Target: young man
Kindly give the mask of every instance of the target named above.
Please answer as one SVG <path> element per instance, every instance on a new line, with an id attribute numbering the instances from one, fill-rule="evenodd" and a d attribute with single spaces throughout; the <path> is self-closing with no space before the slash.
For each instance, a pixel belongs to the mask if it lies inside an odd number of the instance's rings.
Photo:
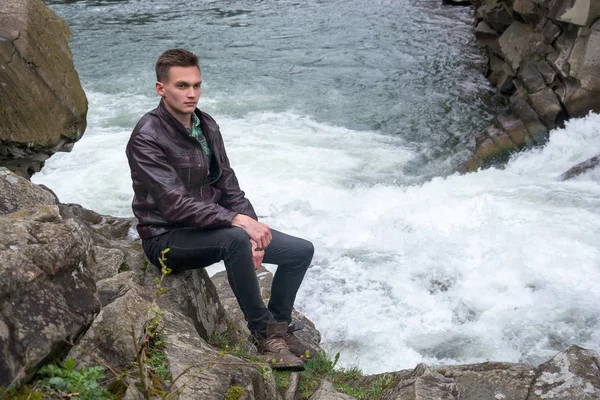
<path id="1" fill-rule="evenodd" d="M 196 108 L 201 94 L 201 76 L 197 56 L 183 48 L 164 51 L 156 63 L 156 92 L 161 98 L 159 106 L 142 117 L 134 129 L 126 149 L 134 188 L 133 211 L 139 222 L 137 227 L 146 255 L 156 266 L 162 249 L 169 248 L 168 265 L 175 271 L 205 267 L 224 259 L 230 285 L 244 314 L 259 351 L 267 356 L 273 368 L 300 370 L 304 369 L 302 359 L 316 356 L 314 349 L 302 345 L 288 328 L 296 295 L 315 250 L 310 242 L 271 229 L 266 224 L 259 222 L 253 207 L 240 188 L 234 172 L 230 166 L 219 127 L 209 115 Z M 267 308 L 262 299 L 255 271 L 263 261 L 279 265 L 273 280 L 270 302 Z"/>

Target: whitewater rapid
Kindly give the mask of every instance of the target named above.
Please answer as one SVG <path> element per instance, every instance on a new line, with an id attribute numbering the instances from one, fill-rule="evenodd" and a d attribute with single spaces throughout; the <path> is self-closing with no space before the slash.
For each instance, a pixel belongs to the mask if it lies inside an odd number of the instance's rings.
<path id="1" fill-rule="evenodd" d="M 420 182 L 404 172 L 421 150 L 397 137 L 372 131 L 355 131 L 290 112 L 250 112 L 242 116 L 213 115 L 220 125 L 234 170 L 261 219 L 272 227 L 313 241 L 317 252 L 296 300 L 296 307 L 314 321 L 329 352 L 341 351 L 340 365 L 357 366 L 367 374 L 413 367 L 419 362 L 440 365 L 492 360 L 540 363 L 571 343 L 600 351 L 600 185 L 592 173 L 564 182 L 557 178 L 570 167 L 600 153 L 600 114 L 568 122 L 565 128 L 553 131 L 547 146 L 515 155 L 504 169 L 488 169 L 464 175 L 454 174 Z M 32 180 L 53 188 L 61 202 L 75 202 L 101 213 L 130 217 L 132 192 L 124 149 L 134 122 L 146 111 L 156 106 L 156 97 L 137 94 L 117 96 L 88 91 L 90 110 L 88 130 L 70 153 L 55 154 Z M 210 113 L 214 100 L 203 98 L 200 106 Z M 211 274 L 224 267 L 219 265 L 208 268 Z"/>

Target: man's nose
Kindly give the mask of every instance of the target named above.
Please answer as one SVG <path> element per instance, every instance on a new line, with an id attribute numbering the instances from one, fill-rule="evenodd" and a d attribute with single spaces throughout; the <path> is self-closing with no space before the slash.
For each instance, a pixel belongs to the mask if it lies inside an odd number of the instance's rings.
<path id="1" fill-rule="evenodd" d="M 186 94 L 188 95 L 186 96 L 192 98 L 196 96 L 195 90 L 193 86 L 188 89 Z"/>

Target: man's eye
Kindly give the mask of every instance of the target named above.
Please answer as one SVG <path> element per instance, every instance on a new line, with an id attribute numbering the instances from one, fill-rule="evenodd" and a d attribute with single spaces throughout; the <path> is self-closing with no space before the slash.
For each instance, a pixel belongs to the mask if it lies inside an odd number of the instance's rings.
<path id="1" fill-rule="evenodd" d="M 182 84 L 178 84 L 177 87 L 181 89 L 183 89 L 187 86 L 183 84 Z"/>
<path id="2" fill-rule="evenodd" d="M 194 87 L 196 88 L 200 88 L 201 86 L 201 84 L 195 84 Z"/>

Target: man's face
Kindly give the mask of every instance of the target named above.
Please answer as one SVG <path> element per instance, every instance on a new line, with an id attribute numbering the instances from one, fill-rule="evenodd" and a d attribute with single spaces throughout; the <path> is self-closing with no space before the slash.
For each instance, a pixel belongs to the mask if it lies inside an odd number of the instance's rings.
<path id="1" fill-rule="evenodd" d="M 201 94 L 201 75 L 199 70 L 196 66 L 184 67 L 174 66 L 169 69 L 168 77 L 165 82 L 156 82 L 156 93 L 162 97 L 165 105 L 171 114 L 175 116 L 181 116 L 190 115 L 195 110 Z"/>

